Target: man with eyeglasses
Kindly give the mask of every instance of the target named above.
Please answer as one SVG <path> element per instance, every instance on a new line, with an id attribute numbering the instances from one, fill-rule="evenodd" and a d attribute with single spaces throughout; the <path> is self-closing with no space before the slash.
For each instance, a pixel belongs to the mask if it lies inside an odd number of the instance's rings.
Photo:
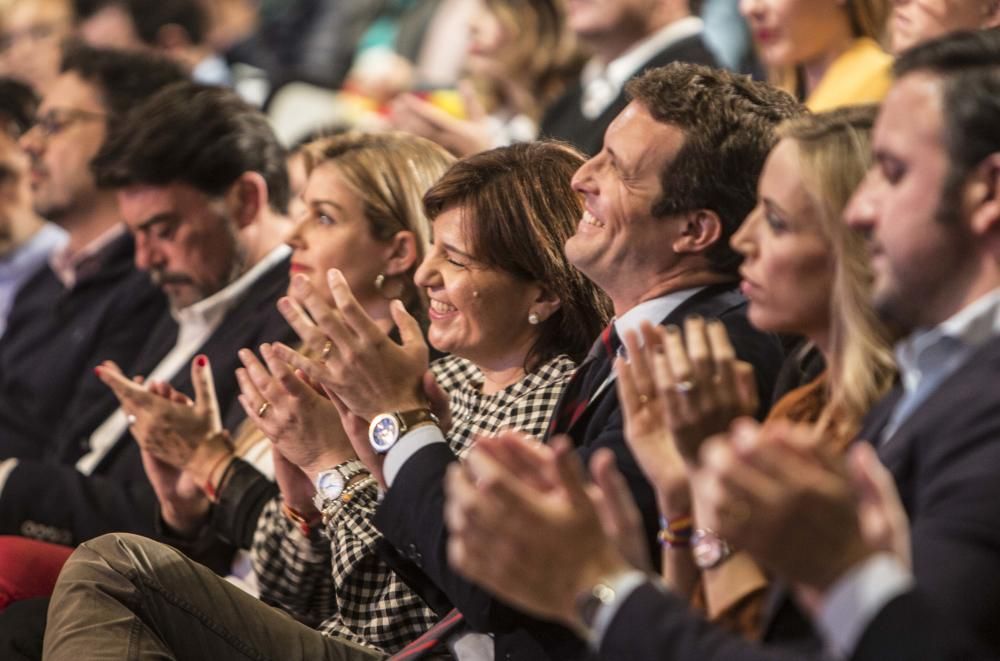
<path id="1" fill-rule="evenodd" d="M 29 176 L 36 213 L 60 226 L 69 235 L 65 246 L 50 255 L 49 266 L 24 284 L 12 306 L 6 332 L 0 342 L 0 459 L 42 457 L 69 403 L 82 392 L 92 391 L 104 396 L 104 388 L 91 370 L 103 360 L 111 359 L 128 368 L 147 339 L 144 332 L 168 312 L 163 295 L 133 263 L 134 242 L 121 221 L 114 192 L 98 188 L 89 166 L 104 141 L 108 127 L 129 109 L 165 85 L 185 78 L 181 70 L 171 63 L 157 58 L 71 45 L 64 56 L 62 72 L 42 99 L 35 124 L 20 140 L 30 160 Z"/>

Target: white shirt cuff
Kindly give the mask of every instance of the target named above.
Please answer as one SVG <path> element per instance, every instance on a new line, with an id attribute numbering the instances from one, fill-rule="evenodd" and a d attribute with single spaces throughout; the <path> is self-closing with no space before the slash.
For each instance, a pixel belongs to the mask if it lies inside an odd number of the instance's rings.
<path id="1" fill-rule="evenodd" d="M 909 590 L 913 584 L 913 578 L 896 557 L 888 553 L 879 553 L 853 568 L 836 582 L 826 593 L 816 621 L 829 652 L 837 658 L 847 658 L 852 654 L 865 630 L 886 604 L 899 595 Z"/>
<path id="2" fill-rule="evenodd" d="M 11 473 L 18 466 L 18 459 L 12 458 L 0 461 L 0 497 L 2 497 L 2 493 Z"/>
<path id="3" fill-rule="evenodd" d="M 591 634 L 590 643 L 595 651 L 599 650 L 604 637 L 611 623 L 621 607 L 634 591 L 649 580 L 647 574 L 639 570 L 632 570 L 623 573 L 606 583 L 615 595 L 610 601 L 599 606 L 595 615 Z"/>
<path id="4" fill-rule="evenodd" d="M 383 473 L 387 486 L 391 488 L 396 476 L 408 460 L 421 449 L 435 443 L 446 443 L 445 438 L 440 428 L 435 425 L 425 425 L 404 434 L 387 453 L 383 466 Z"/>

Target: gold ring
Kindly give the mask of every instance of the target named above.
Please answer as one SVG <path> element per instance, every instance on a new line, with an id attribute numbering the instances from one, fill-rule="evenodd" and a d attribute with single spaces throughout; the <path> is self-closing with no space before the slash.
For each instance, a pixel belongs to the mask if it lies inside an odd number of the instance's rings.
<path id="1" fill-rule="evenodd" d="M 257 413 L 258 417 L 263 418 L 270 407 L 270 403 L 268 401 L 264 401 L 262 405 L 258 408 Z"/>
<path id="2" fill-rule="evenodd" d="M 331 340 L 327 340 L 325 343 L 321 353 L 321 360 L 325 361 L 329 356 L 333 348 L 333 344 Z"/>
<path id="3" fill-rule="evenodd" d="M 650 401 L 650 397 L 648 395 L 644 394 L 640 394 L 638 398 L 640 404 L 644 405 L 648 403 Z"/>
<path id="4" fill-rule="evenodd" d="M 688 394 L 694 389 L 696 385 L 694 381 L 690 380 L 684 380 L 675 384 L 673 388 L 677 393 L 682 394 Z"/>

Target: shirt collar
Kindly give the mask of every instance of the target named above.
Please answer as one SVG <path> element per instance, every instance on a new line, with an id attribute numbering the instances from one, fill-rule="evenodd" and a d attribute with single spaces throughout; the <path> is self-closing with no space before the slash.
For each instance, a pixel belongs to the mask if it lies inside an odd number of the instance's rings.
<path id="1" fill-rule="evenodd" d="M 670 23 L 637 43 L 617 58 L 606 64 L 597 58 L 592 58 L 586 65 L 581 75 L 584 86 L 601 76 L 612 86 L 620 90 L 624 85 L 643 65 L 669 46 L 684 39 L 700 33 L 703 29 L 703 21 L 697 16 L 689 16 Z"/>
<path id="2" fill-rule="evenodd" d="M 219 291 L 199 301 L 179 310 L 171 310 L 171 314 L 180 326 L 197 325 L 210 325 L 223 317 L 248 288 L 268 271 L 291 254 L 291 248 L 285 243 L 276 248 L 238 278 Z"/>
<path id="3" fill-rule="evenodd" d="M 924 356 L 938 347 L 957 347 L 975 350 L 983 346 L 992 338 L 1000 334 L 1000 287 L 984 295 L 948 319 L 933 328 L 918 330 L 897 344 L 895 352 L 900 371 L 905 375 L 918 369 L 918 364 Z"/>
<path id="4" fill-rule="evenodd" d="M 61 248 L 67 243 L 67 236 L 64 230 L 46 221 L 34 234 L 8 254 L 0 257 L 0 280 L 4 280 L 23 271 L 26 267 L 34 264 L 40 266 L 45 262 L 46 258 L 56 250 Z"/>
<path id="5" fill-rule="evenodd" d="M 648 321 L 654 325 L 659 324 L 679 306 L 689 298 L 705 287 L 695 287 L 672 292 L 660 297 L 645 301 L 635 306 L 614 320 L 615 329 L 619 337 L 624 341 L 624 332 L 631 331 L 638 333 L 643 321 Z"/>
<path id="6" fill-rule="evenodd" d="M 103 250 L 127 231 L 125 225 L 119 222 L 115 224 L 82 248 L 73 253 L 69 252 L 68 244 L 52 252 L 49 258 L 49 266 L 66 289 L 72 289 L 80 278 L 83 271 L 93 264 L 98 264 Z"/>

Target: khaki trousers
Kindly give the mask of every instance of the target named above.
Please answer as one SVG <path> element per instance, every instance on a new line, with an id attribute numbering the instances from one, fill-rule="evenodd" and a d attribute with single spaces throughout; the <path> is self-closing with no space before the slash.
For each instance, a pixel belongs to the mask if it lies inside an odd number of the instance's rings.
<path id="1" fill-rule="evenodd" d="M 324 636 L 280 611 L 261 602 L 170 547 L 139 536 L 123 534 L 101 536 L 78 547 L 63 568 L 50 605 L 44 645 L 44 659 L 71 661 L 178 659 L 182 661 L 281 660 L 371 661 L 385 656 L 341 639 Z"/>

